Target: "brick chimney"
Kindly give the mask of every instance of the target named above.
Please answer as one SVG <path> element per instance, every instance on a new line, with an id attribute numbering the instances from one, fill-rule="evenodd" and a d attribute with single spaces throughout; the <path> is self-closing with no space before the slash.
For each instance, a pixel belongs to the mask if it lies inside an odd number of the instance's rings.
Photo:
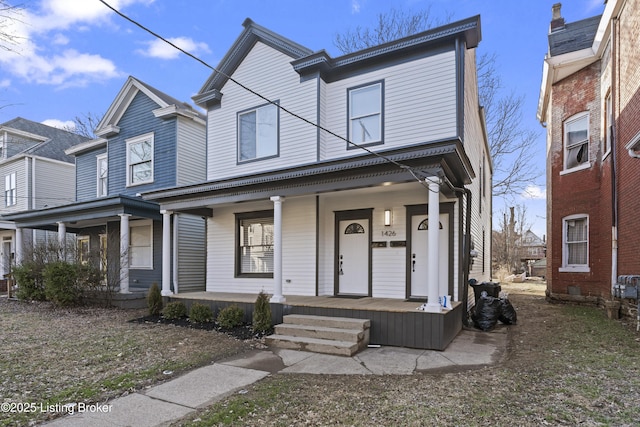
<path id="1" fill-rule="evenodd" d="M 550 33 L 553 32 L 564 29 L 565 25 L 565 21 L 561 14 L 561 3 L 557 3 L 552 6 L 552 19 L 550 25 Z"/>

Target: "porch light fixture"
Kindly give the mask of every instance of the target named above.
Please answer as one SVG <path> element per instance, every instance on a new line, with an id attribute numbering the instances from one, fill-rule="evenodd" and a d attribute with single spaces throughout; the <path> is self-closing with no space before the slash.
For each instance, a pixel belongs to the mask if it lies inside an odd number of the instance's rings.
<path id="1" fill-rule="evenodd" d="M 386 226 L 390 226 L 392 222 L 392 211 L 389 209 L 385 209 L 384 214 L 384 225 Z"/>

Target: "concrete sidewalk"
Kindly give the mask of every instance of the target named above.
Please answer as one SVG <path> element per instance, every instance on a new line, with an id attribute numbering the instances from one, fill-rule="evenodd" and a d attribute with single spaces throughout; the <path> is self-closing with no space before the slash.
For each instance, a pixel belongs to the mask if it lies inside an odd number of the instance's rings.
<path id="1" fill-rule="evenodd" d="M 501 361 L 506 351 L 508 327 L 498 327 L 492 333 L 464 329 L 444 351 L 422 350 L 394 347 L 370 347 L 352 357 L 335 356 L 282 349 L 258 350 L 200 368 L 161 384 L 111 401 L 99 406 L 88 406 L 80 411 L 64 416 L 45 425 L 49 426 L 72 427 L 89 425 L 98 427 L 129 426 L 164 426 L 196 410 L 207 406 L 229 395 L 241 391 L 249 385 L 273 373 L 352 375 L 410 375 L 421 372 L 469 369 L 473 367 L 495 364 Z"/>

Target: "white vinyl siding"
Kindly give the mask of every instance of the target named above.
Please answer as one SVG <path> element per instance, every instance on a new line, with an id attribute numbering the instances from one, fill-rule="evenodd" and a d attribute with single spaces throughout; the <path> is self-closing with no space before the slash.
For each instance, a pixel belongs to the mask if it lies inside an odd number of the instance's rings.
<path id="1" fill-rule="evenodd" d="M 266 170 L 271 170 L 315 162 L 317 157 L 317 132 L 315 127 L 280 111 L 280 134 L 279 157 L 238 164 L 237 147 L 237 113 L 259 106 L 263 101 L 230 81 L 220 90 L 224 95 L 221 102 L 221 107 L 208 111 L 207 179 L 212 180 L 241 175 L 249 175 Z M 315 123 L 317 119 L 317 82 L 314 78 L 304 82 L 300 82 L 300 75 L 294 71 L 290 63 L 292 58 L 258 41 L 235 71 L 233 77 L 272 100 L 278 100 L 280 105 Z"/>
<path id="2" fill-rule="evenodd" d="M 191 120 L 187 120 L 179 117 L 177 121 L 177 141 L 176 184 L 177 186 L 206 181 L 206 132 L 204 124 L 197 123 Z"/>
<path id="3" fill-rule="evenodd" d="M 326 122 L 322 125 L 340 135 L 347 136 L 347 90 L 351 88 L 377 81 L 384 80 L 384 144 L 372 147 L 373 151 L 425 143 L 456 137 L 456 77 L 455 56 L 453 51 L 447 51 L 421 59 L 373 71 L 327 84 L 326 95 L 322 102 L 326 104 Z M 322 160 L 365 154 L 362 150 L 347 150 L 345 141 L 332 136 L 326 136 L 326 149 L 322 150 L 325 154 Z"/>
<path id="4" fill-rule="evenodd" d="M 33 174 L 34 186 L 31 197 L 33 198 L 33 209 L 38 209 L 66 204 L 75 201 L 75 166 L 72 164 L 39 158 L 33 159 L 31 169 Z"/>
<path id="5" fill-rule="evenodd" d="M 315 295 L 315 253 L 316 241 L 315 196 L 288 198 L 282 203 L 283 225 L 283 294 L 288 295 Z M 232 208 L 215 208 L 213 217 L 207 221 L 207 239 L 209 243 L 207 251 L 207 292 L 228 292 L 257 293 L 263 290 L 268 293 L 273 292 L 273 279 L 261 277 L 234 277 L 235 254 L 233 249 L 236 243 L 234 230 L 236 213 L 269 210 L 273 209 L 273 202 L 257 202 L 242 205 L 242 211 L 237 210 L 240 205 Z"/>

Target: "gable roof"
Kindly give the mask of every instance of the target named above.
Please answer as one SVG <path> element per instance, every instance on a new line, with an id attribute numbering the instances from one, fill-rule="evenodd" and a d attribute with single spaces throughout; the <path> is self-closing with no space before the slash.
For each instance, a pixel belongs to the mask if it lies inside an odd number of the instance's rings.
<path id="1" fill-rule="evenodd" d="M 584 49 L 591 47 L 594 41 L 602 15 L 598 15 L 590 18 L 585 19 L 575 22 L 566 24 L 563 29 L 553 31 L 548 35 L 549 47 L 549 52 L 550 56 L 555 56 Z"/>
<path id="2" fill-rule="evenodd" d="M 303 46 L 269 30 L 255 23 L 251 19 L 247 18 L 243 23 L 244 29 L 220 62 L 216 69 L 210 76 L 196 95 L 192 97 L 193 101 L 199 105 L 204 105 L 211 100 L 219 100 L 219 90 L 225 85 L 228 80 L 228 76 L 232 75 L 236 69 L 257 42 L 259 41 L 289 56 L 293 59 L 298 59 L 310 55 L 313 51 Z"/>
<path id="3" fill-rule="evenodd" d="M 267 29 L 257 24 L 248 18 L 243 22 L 244 29 L 232 46 L 197 94 L 191 98 L 197 105 L 205 107 L 220 102 L 222 95 L 220 91 L 243 60 L 258 41 L 263 43 L 291 57 L 293 67 L 298 73 L 302 74 L 319 70 L 323 72 L 329 70 L 333 73 L 352 67 L 366 65 L 383 57 L 387 59 L 404 55 L 427 44 L 437 43 L 459 37 L 464 37 L 468 48 L 473 48 L 477 46 L 481 38 L 480 23 L 480 16 L 475 16 L 393 41 L 335 58 L 331 58 L 325 50 L 315 52 Z"/>
<path id="4" fill-rule="evenodd" d="M 57 160 L 69 163 L 74 163 L 73 157 L 66 154 L 65 150 L 72 146 L 88 141 L 89 138 L 67 131 L 46 125 L 19 117 L 0 124 L 0 132 L 4 131 L 25 134 L 34 139 L 40 139 L 40 141 L 28 147 L 12 157 L 16 157 L 19 155 L 30 155 Z"/>
<path id="5" fill-rule="evenodd" d="M 190 104 L 180 101 L 173 97 L 139 80 L 130 75 L 127 80 L 119 92 L 95 130 L 96 135 L 102 137 L 106 137 L 114 135 L 118 133 L 119 129 L 117 125 L 133 99 L 138 92 L 142 92 L 154 102 L 158 105 L 159 109 L 153 112 L 159 117 L 165 117 L 179 115 L 202 121 L 204 124 L 205 116 L 193 108 Z"/>

